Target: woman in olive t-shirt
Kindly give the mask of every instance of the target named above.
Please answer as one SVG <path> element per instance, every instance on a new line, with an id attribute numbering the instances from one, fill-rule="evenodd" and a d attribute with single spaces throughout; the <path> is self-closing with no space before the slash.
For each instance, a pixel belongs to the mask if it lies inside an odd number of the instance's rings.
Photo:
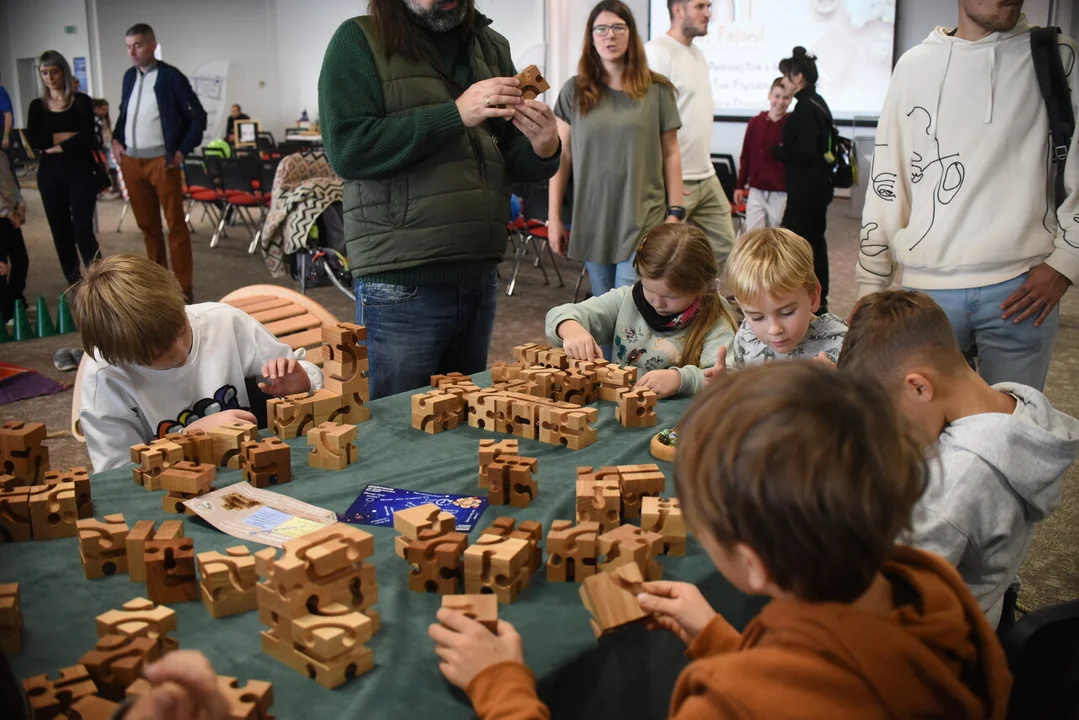
<path id="1" fill-rule="evenodd" d="M 565 82 L 554 109 L 563 146 L 560 169 L 550 182 L 549 209 L 549 236 L 553 250 L 586 263 L 594 297 L 637 281 L 631 259 L 644 232 L 664 222 L 679 222 L 684 217 L 681 164 L 676 132 L 681 125 L 672 84 L 664 77 L 649 71 L 643 45 L 630 9 L 619 0 L 605 0 L 596 5 L 590 15 L 577 76 Z M 566 229 L 561 212 L 565 190 L 572 170 L 574 181 L 572 239 Z"/>

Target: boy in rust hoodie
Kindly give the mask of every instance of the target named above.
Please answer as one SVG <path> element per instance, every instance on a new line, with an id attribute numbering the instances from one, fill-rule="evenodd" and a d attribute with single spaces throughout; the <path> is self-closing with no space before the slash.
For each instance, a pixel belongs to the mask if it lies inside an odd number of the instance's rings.
<path id="1" fill-rule="evenodd" d="M 656 626 L 670 629 L 685 641 L 692 661 L 679 677 L 670 706 L 671 718 L 1004 718 L 1011 682 L 1004 655 L 980 608 L 953 567 L 935 555 L 895 545 L 895 537 L 910 524 L 912 508 L 922 492 L 924 466 L 921 449 L 881 388 L 810 361 L 763 364 L 715 379 L 688 410 L 679 428 L 678 488 L 687 521 L 721 573 L 743 592 L 770 596 L 774 599 L 740 634 L 710 608 L 694 585 L 675 582 L 645 583 L 639 601 Z M 522 661 L 522 641 L 510 624 L 500 620 L 497 635 L 460 613 L 441 609 L 430 631 L 446 678 L 467 692 L 480 719 L 523 720 L 550 716 L 536 695 L 534 678 Z"/>

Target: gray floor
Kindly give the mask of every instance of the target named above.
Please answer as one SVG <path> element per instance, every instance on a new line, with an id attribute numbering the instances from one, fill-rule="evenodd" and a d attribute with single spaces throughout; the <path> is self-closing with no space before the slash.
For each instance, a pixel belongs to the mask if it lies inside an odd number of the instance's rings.
<path id="1" fill-rule="evenodd" d="M 1040 526 L 1022 574 L 1024 583 L 1021 603 L 1032 608 L 1079 598 L 1079 487 L 1079 472 L 1074 465 L 1066 475 L 1064 495 L 1057 512 Z M 530 266 L 523 267 L 514 297 L 501 297 L 490 355 L 490 362 L 509 359 L 512 347 L 525 342 L 543 342 L 543 316 L 552 305 L 570 301 L 580 265 L 562 260 L 558 261 L 567 287 L 559 288 L 549 268 L 553 284 L 544 287 L 540 271 Z M 217 249 L 209 249 L 210 227 L 206 222 L 196 223 L 195 247 L 196 295 L 198 300 L 216 300 L 235 288 L 256 283 L 273 283 L 260 257 L 245 254 L 249 238 L 243 228 L 233 228 Z M 85 449 L 69 435 L 71 391 L 0 407 L 0 420 L 16 418 L 46 422 L 50 430 L 49 445 L 53 468 L 89 464 Z M 1071 290 L 1063 302 L 1061 329 L 1046 392 L 1051 401 L 1064 412 L 1079 416 L 1079 291 Z M 830 303 L 834 312 L 845 317 L 855 298 L 854 272 L 860 224 L 849 216 L 847 201 L 837 200 L 831 209 L 829 234 L 833 286 Z M 29 221 L 25 231 L 31 262 L 27 295 L 32 304 L 40 294 L 46 297 L 53 313 L 64 284 L 37 192 L 28 189 Z M 73 383 L 75 375 L 55 372 L 51 364 L 52 353 L 59 347 L 78 343 L 74 336 L 0 345 L 0 359 L 34 369 L 63 382 Z M 117 233 L 122 202 L 99 202 L 100 241 L 104 254 L 144 253 L 142 238 L 130 213 Z M 309 293 L 342 319 L 353 317 L 353 304 L 334 288 L 318 288 Z M 500 269 L 507 278 L 513 265 L 507 262 Z"/>

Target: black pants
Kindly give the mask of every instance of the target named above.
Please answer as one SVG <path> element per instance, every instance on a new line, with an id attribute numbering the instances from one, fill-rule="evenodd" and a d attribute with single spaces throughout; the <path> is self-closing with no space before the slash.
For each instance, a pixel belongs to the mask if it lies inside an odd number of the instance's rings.
<path id="1" fill-rule="evenodd" d="M 84 164 L 71 162 L 43 162 L 37 173 L 39 191 L 63 273 L 69 284 L 77 282 L 81 276 L 80 255 L 83 264 L 89 265 L 100 256 L 99 246 L 94 233 L 93 222 L 97 196 L 97 189 L 91 160 Z"/>
<path id="2" fill-rule="evenodd" d="M 800 202 L 788 194 L 788 200 L 781 225 L 806 239 L 813 249 L 814 269 L 822 288 L 821 303 L 822 310 L 827 308 L 827 301 L 829 289 L 829 270 L 827 246 L 825 235 L 827 220 L 828 203 L 812 203 Z"/>
<path id="3" fill-rule="evenodd" d="M 15 229 L 7 218 L 0 218 L 0 261 L 10 264 L 8 276 L 0 276 L 0 319 L 5 322 L 13 317 L 15 300 L 26 300 L 24 295 L 29 262 L 26 247 L 21 229 Z"/>

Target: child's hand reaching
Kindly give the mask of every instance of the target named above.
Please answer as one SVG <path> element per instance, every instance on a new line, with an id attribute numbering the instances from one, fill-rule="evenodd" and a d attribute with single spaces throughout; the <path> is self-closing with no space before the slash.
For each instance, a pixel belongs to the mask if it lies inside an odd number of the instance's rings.
<path id="1" fill-rule="evenodd" d="M 492 633 L 483 625 L 460 612 L 443 608 L 437 612 L 438 623 L 429 626 L 429 635 L 436 643 L 435 651 L 441 661 L 439 669 L 451 684 L 465 691 L 476 676 L 489 667 L 507 661 L 523 663 L 523 653 L 522 640 L 512 625 L 503 620 L 498 620 L 498 635 Z"/>
<path id="2" fill-rule="evenodd" d="M 726 346 L 721 345 L 718 350 L 717 355 L 716 364 L 711 367 L 704 370 L 705 383 L 710 382 L 714 377 L 724 375 L 727 371 L 726 358 L 727 354 L 727 350 Z"/>
<path id="3" fill-rule="evenodd" d="M 146 678 L 153 686 L 150 694 L 140 697 L 131 707 L 124 716 L 126 720 L 224 720 L 231 716 L 228 701 L 218 688 L 216 675 L 210 663 L 202 653 L 195 651 L 176 650 L 167 654 L 159 661 L 146 667 L 144 673 Z"/>
<path id="4" fill-rule="evenodd" d="M 310 391 L 310 379 L 305 370 L 295 358 L 279 357 L 262 366 L 261 375 L 270 381 L 257 384 L 263 392 L 276 397 L 306 392 Z"/>
<path id="5" fill-rule="evenodd" d="M 643 610 L 653 613 L 651 621 L 658 626 L 671 631 L 689 645 L 693 642 L 704 628 L 717 614 L 710 606 L 696 586 L 688 583 L 668 581 L 644 582 L 641 591 L 637 598 Z"/>
<path id="6" fill-rule="evenodd" d="M 635 388 L 652 390 L 660 399 L 670 397 L 677 393 L 681 385 L 681 374 L 675 369 L 670 368 L 661 370 L 653 370 L 646 373 L 635 383 Z"/>
<path id="7" fill-rule="evenodd" d="M 603 358 L 602 351 L 591 334 L 578 322 L 574 320 L 566 320 L 559 325 L 556 331 L 563 340 L 563 349 L 570 359 L 589 361 Z"/>

